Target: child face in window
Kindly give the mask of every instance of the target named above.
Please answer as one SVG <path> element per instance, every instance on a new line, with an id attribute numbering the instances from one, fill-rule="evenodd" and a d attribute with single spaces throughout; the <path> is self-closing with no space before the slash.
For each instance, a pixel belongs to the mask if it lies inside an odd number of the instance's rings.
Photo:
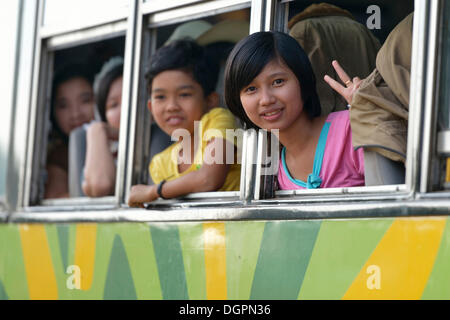
<path id="1" fill-rule="evenodd" d="M 289 128 L 300 115 L 303 109 L 303 102 L 302 102 L 300 85 L 298 80 L 294 73 L 286 66 L 278 61 L 278 59 L 274 59 L 266 65 L 260 73 L 248 86 L 244 87 L 240 94 L 241 103 L 247 115 L 252 122 L 258 126 L 267 130 L 278 129 L 282 131 Z"/>
<path id="2" fill-rule="evenodd" d="M 122 81 L 123 79 L 122 76 L 112 82 L 109 90 L 106 102 L 106 118 L 110 126 L 116 129 L 119 129 L 120 123 L 121 104 L 122 92 Z"/>
<path id="3" fill-rule="evenodd" d="M 202 87 L 193 78 L 189 73 L 178 70 L 170 70 L 162 72 L 155 77 L 152 82 L 152 87 L 151 98 L 147 104 L 155 120 L 160 128 L 171 136 L 175 129 L 182 128 L 188 130 L 192 135 L 194 132 L 194 121 L 200 121 L 202 116 L 207 110 L 208 100 L 204 95 Z"/>
<path id="4" fill-rule="evenodd" d="M 94 100 L 92 87 L 88 81 L 80 77 L 76 77 L 68 80 L 60 84 L 57 89 L 55 99 L 55 116 L 58 124 L 64 134 L 69 135 L 71 131 L 81 125 L 90 121 L 94 118 Z"/>

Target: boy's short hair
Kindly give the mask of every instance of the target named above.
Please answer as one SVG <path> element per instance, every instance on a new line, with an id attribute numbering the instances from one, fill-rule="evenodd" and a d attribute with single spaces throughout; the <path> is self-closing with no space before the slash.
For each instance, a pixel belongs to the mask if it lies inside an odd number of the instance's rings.
<path id="1" fill-rule="evenodd" d="M 225 73 L 225 98 L 228 108 L 250 128 L 259 128 L 247 117 L 240 100 L 240 91 L 252 81 L 264 68 L 272 59 L 280 59 L 295 75 L 299 81 L 304 108 L 310 119 L 320 116 L 321 112 L 321 108 L 320 103 L 316 89 L 316 79 L 311 64 L 307 55 L 295 39 L 288 35 L 280 32 L 272 31 L 268 32 L 256 32 L 241 40 L 233 49 L 228 58 Z"/>
<path id="2" fill-rule="evenodd" d="M 174 70 L 184 71 L 191 74 L 196 82 L 201 85 L 205 97 L 215 91 L 219 70 L 219 66 L 217 62 L 208 55 L 203 47 L 199 45 L 193 40 L 186 39 L 172 42 L 168 45 L 160 48 L 154 53 L 150 59 L 150 66 L 145 76 L 147 83 L 147 88 L 150 95 L 151 93 L 153 79 L 159 74 L 165 71 Z"/>

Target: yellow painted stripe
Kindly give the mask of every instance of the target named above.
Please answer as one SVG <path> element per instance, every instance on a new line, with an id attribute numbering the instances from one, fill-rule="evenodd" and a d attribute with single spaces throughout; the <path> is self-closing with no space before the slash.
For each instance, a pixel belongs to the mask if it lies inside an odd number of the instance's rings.
<path id="1" fill-rule="evenodd" d="M 53 300 L 58 299 L 58 293 L 56 280 L 47 237 L 44 225 L 29 225 L 25 224 L 23 225 L 19 225 L 19 229 L 21 240 L 29 291 L 29 295 L 30 299 L 39 300 Z"/>
<path id="2" fill-rule="evenodd" d="M 93 277 L 95 264 L 95 254 L 97 231 L 97 224 L 77 224 L 76 229 L 75 259 L 75 264 L 80 268 L 81 290 L 89 290 L 92 284 Z"/>
<path id="3" fill-rule="evenodd" d="M 446 221 L 445 218 L 428 218 L 423 219 L 409 218 L 401 218 L 394 221 L 344 296 L 343 299 L 420 299 L 432 269 L 440 244 Z"/>
<path id="4" fill-rule="evenodd" d="M 227 298 L 226 267 L 225 227 L 225 223 L 204 223 L 203 226 L 204 235 L 205 257 L 206 287 L 208 300 L 223 300 Z"/>

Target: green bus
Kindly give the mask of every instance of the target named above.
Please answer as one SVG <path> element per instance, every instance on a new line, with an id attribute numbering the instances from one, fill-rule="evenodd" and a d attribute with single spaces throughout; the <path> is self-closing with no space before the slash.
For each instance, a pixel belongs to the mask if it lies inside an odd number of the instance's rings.
<path id="1" fill-rule="evenodd" d="M 347 10 L 361 23 L 367 26 L 382 43 L 397 23 L 414 10 L 411 78 L 405 184 L 310 190 L 290 190 L 267 192 L 260 173 L 264 164 L 261 155 L 266 142 L 261 133 L 248 130 L 243 135 L 240 190 L 235 192 L 205 192 L 170 200 L 159 199 L 145 209 L 130 208 L 126 203 L 131 186 L 137 183 L 151 183 L 147 167 L 153 152 L 153 123 L 146 106 L 145 70 L 150 54 L 164 44 L 177 27 L 189 21 L 202 20 L 214 25 L 225 19 L 241 19 L 247 23 L 249 33 L 264 30 L 288 31 L 288 20 L 316 0 L 94 0 L 16 0 L 2 3 L 2 32 L 6 59 L 1 60 L 3 104 L 0 120 L 0 299 L 191 299 L 195 300 L 300 299 L 450 299 L 450 130 L 450 91 L 446 88 L 450 75 L 450 3 L 443 0 L 390 1 L 384 0 L 337 0 L 332 3 Z M 77 196 L 55 199 L 44 198 L 46 154 L 52 77 L 57 66 L 75 58 L 90 61 L 94 69 L 115 54 L 124 57 L 121 121 L 115 192 L 111 196 L 96 198 Z"/>

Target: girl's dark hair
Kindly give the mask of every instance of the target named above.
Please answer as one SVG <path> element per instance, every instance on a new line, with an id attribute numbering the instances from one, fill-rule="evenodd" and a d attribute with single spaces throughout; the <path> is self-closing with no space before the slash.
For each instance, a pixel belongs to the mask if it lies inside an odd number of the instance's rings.
<path id="1" fill-rule="evenodd" d="M 194 40 L 185 39 L 171 42 L 169 45 L 159 48 L 152 56 L 150 60 L 150 66 L 146 74 L 148 92 L 151 94 L 153 79 L 159 74 L 165 71 L 172 70 L 179 70 L 191 73 L 194 79 L 202 88 L 205 97 L 215 91 L 219 70 L 219 63 L 209 55 L 202 46 L 198 45 Z"/>
<path id="2" fill-rule="evenodd" d="M 102 68 L 98 75 L 96 76 L 94 84 L 95 99 L 98 110 L 102 121 L 106 122 L 106 102 L 111 84 L 115 80 L 123 75 L 123 58 L 118 56 L 112 58 L 105 63 Z"/>
<path id="3" fill-rule="evenodd" d="M 321 114 L 321 108 L 320 103 L 316 89 L 316 82 L 314 73 L 308 57 L 296 40 L 285 33 L 271 31 L 269 32 L 260 32 L 254 33 L 241 40 L 233 49 L 228 58 L 225 71 L 225 100 L 228 107 L 232 113 L 243 121 L 247 126 L 247 128 L 258 128 L 247 116 L 241 103 L 240 96 L 241 90 L 253 81 L 268 63 L 274 59 L 278 59 L 288 67 L 296 76 L 300 84 L 303 107 L 310 119 L 317 117 Z"/>
<path id="4" fill-rule="evenodd" d="M 93 74 L 85 64 L 79 63 L 75 63 L 71 64 L 65 65 L 56 70 L 53 79 L 52 83 L 51 100 L 51 106 L 50 119 L 54 133 L 59 136 L 67 142 L 68 137 L 63 132 L 58 124 L 57 120 L 55 116 L 55 104 L 56 92 L 59 86 L 63 83 L 75 78 L 82 78 L 86 80 L 92 87 L 93 83 Z"/>

